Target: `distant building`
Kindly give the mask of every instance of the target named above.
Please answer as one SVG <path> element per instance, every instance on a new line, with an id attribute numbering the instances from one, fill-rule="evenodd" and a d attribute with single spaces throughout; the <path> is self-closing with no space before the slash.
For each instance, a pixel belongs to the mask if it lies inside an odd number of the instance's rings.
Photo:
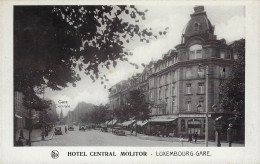
<path id="1" fill-rule="evenodd" d="M 143 90 L 149 103 L 152 104 L 151 109 L 151 115 L 153 118 L 150 122 L 154 125 L 158 124 L 163 127 L 167 127 L 172 132 L 174 131 L 175 135 L 185 135 L 197 133 L 201 136 L 205 135 L 205 117 L 206 95 L 206 67 L 208 67 L 208 98 L 209 120 L 209 137 L 214 137 L 214 119 L 212 115 L 222 110 L 219 104 L 221 96 L 219 92 L 220 83 L 226 79 L 230 73 L 230 67 L 237 57 L 231 50 L 224 39 L 218 40 L 214 32 L 214 27 L 209 20 L 203 6 L 196 6 L 193 13 L 181 37 L 181 43 L 175 47 L 175 50 L 170 50 L 166 55 L 165 53 L 159 61 L 152 61 L 147 65 L 142 73 L 127 80 L 121 82 L 112 87 L 109 98 L 112 109 L 126 103 L 124 98 L 131 88 L 138 88 Z"/>

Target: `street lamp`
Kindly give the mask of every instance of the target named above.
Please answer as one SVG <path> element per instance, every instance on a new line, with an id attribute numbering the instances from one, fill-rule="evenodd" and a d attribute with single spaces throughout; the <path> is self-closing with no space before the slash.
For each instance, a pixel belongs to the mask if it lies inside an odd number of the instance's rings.
<path id="1" fill-rule="evenodd" d="M 208 105 L 208 74 L 209 76 L 208 69 L 208 65 L 203 65 L 199 64 L 198 74 L 199 73 L 203 73 L 201 69 L 199 68 L 201 67 L 205 68 L 206 72 L 206 85 L 205 83 L 206 87 L 206 107 L 205 111 L 206 109 L 205 113 L 206 111 L 205 125 L 206 123 L 205 128 L 205 146 L 208 147 L 208 112 L 209 114 Z"/>

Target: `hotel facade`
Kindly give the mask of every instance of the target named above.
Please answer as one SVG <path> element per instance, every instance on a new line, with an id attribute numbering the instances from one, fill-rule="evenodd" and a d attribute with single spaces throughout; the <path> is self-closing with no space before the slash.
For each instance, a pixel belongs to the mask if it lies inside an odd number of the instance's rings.
<path id="1" fill-rule="evenodd" d="M 214 27 L 208 18 L 203 6 L 196 6 L 193 13 L 189 16 L 191 17 L 185 28 L 181 37 L 181 43 L 167 53 L 163 55 L 161 60 L 155 61 L 151 61 L 144 69 L 142 73 L 138 74 L 111 87 L 109 97 L 111 109 L 117 108 L 126 103 L 128 94 L 131 89 L 142 89 L 146 96 L 146 100 L 151 104 L 150 108 L 151 114 L 151 125 L 157 124 L 170 127 L 175 134 L 173 135 L 184 135 L 193 134 L 196 132 L 201 136 L 205 135 L 206 102 L 208 105 L 209 127 L 209 138 L 214 137 L 214 122 L 216 114 L 225 112 L 219 104 L 221 96 L 219 89 L 220 83 L 229 77 L 231 66 L 237 58 L 237 54 L 233 54 L 231 49 L 224 39 L 218 40 L 214 32 Z M 208 99 L 206 100 L 206 95 L 208 95 Z M 207 75 L 209 79 L 206 81 Z"/>

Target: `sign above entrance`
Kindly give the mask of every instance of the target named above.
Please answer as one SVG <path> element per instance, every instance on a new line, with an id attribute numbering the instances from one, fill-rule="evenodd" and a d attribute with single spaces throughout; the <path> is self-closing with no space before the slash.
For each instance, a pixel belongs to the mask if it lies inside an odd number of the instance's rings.
<path id="1" fill-rule="evenodd" d="M 206 114 L 180 114 L 177 116 L 182 117 L 206 117 Z M 211 114 L 208 114 L 208 117 L 211 117 Z"/>

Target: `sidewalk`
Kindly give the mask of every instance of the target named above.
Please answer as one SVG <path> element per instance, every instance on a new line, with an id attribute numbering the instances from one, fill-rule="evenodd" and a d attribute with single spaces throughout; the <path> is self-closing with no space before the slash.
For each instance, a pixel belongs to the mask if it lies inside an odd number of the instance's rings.
<path id="1" fill-rule="evenodd" d="M 37 142 L 42 141 L 42 135 L 41 137 L 42 132 L 41 129 L 33 129 L 31 133 L 31 142 Z M 45 136 L 45 140 L 51 140 L 53 137 L 54 133 L 54 129 L 52 129 L 51 132 L 49 132 L 48 136 Z M 29 131 L 25 129 L 23 129 L 23 133 L 25 140 L 28 140 L 29 138 Z M 20 134 L 18 131 L 16 134 L 17 141 Z"/>
<path id="2" fill-rule="evenodd" d="M 138 133 L 137 136 L 140 139 L 154 141 L 159 141 L 174 142 L 177 144 L 181 145 L 179 146 L 190 147 L 201 147 L 205 146 L 205 140 L 199 139 L 198 139 L 196 143 L 194 141 L 189 143 L 187 138 L 183 138 L 183 143 L 180 142 L 180 138 L 176 137 L 166 137 L 150 136 Z M 232 147 L 244 147 L 245 145 L 246 144 L 236 143 L 232 143 Z M 217 147 L 217 143 L 214 141 L 209 141 L 208 145 L 210 146 L 208 147 Z M 228 147 L 228 142 L 224 141 L 221 141 L 221 146 L 224 147 Z M 135 137 L 135 133 L 134 133 L 131 135 L 130 132 L 126 131 L 125 131 L 127 136 L 132 136 Z"/>

